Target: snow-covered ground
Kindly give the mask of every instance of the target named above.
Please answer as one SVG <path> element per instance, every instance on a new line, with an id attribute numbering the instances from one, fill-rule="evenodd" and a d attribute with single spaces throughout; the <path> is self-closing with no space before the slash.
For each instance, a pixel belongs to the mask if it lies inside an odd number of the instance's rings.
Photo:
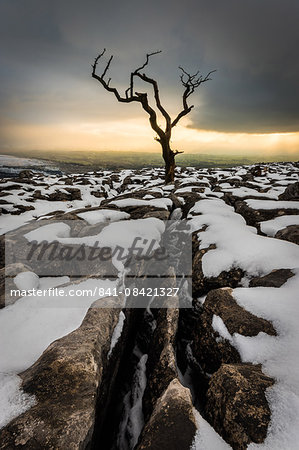
<path id="1" fill-rule="evenodd" d="M 277 232 L 282 229 L 288 226 L 293 225 L 299 225 L 299 215 L 282 215 L 284 216 L 277 217 L 274 219 L 266 221 L 261 222 L 260 225 L 261 231 L 267 235 L 271 237 L 274 237 Z"/>
<path id="2" fill-rule="evenodd" d="M 24 168 L 34 166 L 41 166 L 41 168 L 44 164 L 44 161 L 39 160 L 12 156 L 10 155 L 0 155 L 0 167 L 3 166 L 17 168 Z"/>
<path id="3" fill-rule="evenodd" d="M 247 279 L 267 274 L 274 269 L 291 269 L 295 275 L 279 288 L 259 287 L 237 287 L 232 294 L 240 305 L 249 311 L 272 322 L 278 335 L 272 336 L 261 333 L 255 337 L 230 335 L 222 319 L 215 315 L 213 319 L 214 330 L 239 350 L 243 362 L 261 363 L 263 371 L 275 380 L 274 386 L 268 389 L 267 394 L 272 416 L 267 438 L 263 444 L 250 444 L 250 449 L 298 449 L 299 390 L 298 373 L 299 364 L 298 335 L 299 248 L 296 243 L 274 238 L 276 232 L 290 225 L 299 225 L 299 199 L 279 200 L 286 187 L 297 182 L 299 171 L 297 165 L 289 164 L 267 164 L 259 176 L 251 175 L 251 166 L 226 169 L 179 169 L 175 184 L 164 186 L 162 169 L 153 169 L 91 172 L 86 174 L 58 175 L 34 175 L 27 179 L 4 179 L 0 181 L 0 233 L 4 234 L 21 228 L 25 224 L 52 217 L 55 221 L 23 234 L 27 241 L 57 241 L 63 244 L 82 244 L 91 246 L 98 242 L 113 249 L 118 246 L 129 248 L 138 230 L 143 239 L 160 239 L 166 227 L 156 211 L 165 216 L 176 208 L 184 208 L 192 231 L 196 232 L 200 250 L 215 245 L 201 258 L 204 277 L 216 277 L 222 272 L 235 268 L 243 270 Z M 68 278 L 39 278 L 35 273 L 24 273 L 15 278 L 16 288 L 23 289 L 38 287 L 46 289 L 62 285 L 65 296 L 21 297 L 13 304 L 0 310 L 0 337 L 1 341 L 0 370 L 0 403 L 2 407 L 0 422 L 2 426 L 34 404 L 35 399 L 21 391 L 19 373 L 32 365 L 50 343 L 79 327 L 89 307 L 100 296 L 70 297 L 67 293 L 75 286 Z M 141 356 L 139 366 L 139 384 L 134 405 L 128 404 L 126 421 L 139 429 L 132 431 L 133 441 L 142 428 L 143 420 L 141 402 L 146 383 L 145 370 L 147 357 Z M 230 447 L 199 414 L 198 431 L 192 448 L 202 450 L 224 450 Z M 254 226 L 247 225 L 245 218 L 236 211 L 235 204 L 227 202 L 227 196 L 256 211 L 273 212 L 271 220 L 262 220 Z M 69 225 L 64 220 L 64 213 L 69 213 L 92 231 L 86 235 L 74 235 Z M 113 289 L 118 281 L 89 279 L 75 285 L 83 289 L 93 289 L 95 285 Z M 125 316 L 121 313 L 111 341 L 109 356 L 121 335 Z M 137 216 L 140 209 L 144 208 L 143 217 Z M 92 227 L 101 225 L 101 229 L 93 232 Z M 135 410 L 138 416 L 136 420 L 132 416 Z"/>
<path id="4" fill-rule="evenodd" d="M 299 262 L 299 249 L 298 245 L 288 242 L 257 235 L 256 228 L 246 225 L 244 218 L 235 212 L 233 207 L 229 206 L 221 199 L 206 199 L 198 201 L 190 211 L 189 216 L 191 218 L 190 223 L 193 231 L 201 229 L 204 225 L 208 225 L 208 230 L 198 233 L 198 238 L 200 241 L 200 248 L 204 249 L 208 247 L 212 244 L 216 244 L 216 249 L 211 250 L 204 255 L 203 260 L 203 274 L 209 277 L 214 277 L 218 275 L 223 271 L 228 271 L 234 268 L 241 268 L 250 276 L 264 275 L 275 269 L 296 267 Z"/>

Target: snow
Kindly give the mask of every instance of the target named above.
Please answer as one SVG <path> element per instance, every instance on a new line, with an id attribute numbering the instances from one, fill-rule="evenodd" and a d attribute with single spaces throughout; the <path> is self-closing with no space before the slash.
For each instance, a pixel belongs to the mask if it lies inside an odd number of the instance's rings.
<path id="1" fill-rule="evenodd" d="M 156 198 L 152 195 L 148 194 L 144 196 L 143 199 L 146 200 Z"/>
<path id="2" fill-rule="evenodd" d="M 263 197 L 271 199 L 277 199 L 279 194 L 284 190 L 271 190 L 267 192 L 259 192 L 253 189 L 245 187 L 235 188 L 229 187 L 231 188 L 225 187 L 221 190 L 224 192 L 228 192 L 237 197 L 241 198 L 249 196 L 252 197 Z"/>
<path id="3" fill-rule="evenodd" d="M 8 306 L 0 311 L 0 333 L 2 348 L 0 363 L 0 370 L 7 372 L 20 372 L 30 366 L 40 355 L 47 346 L 54 340 L 67 334 L 80 326 L 82 320 L 91 304 L 100 297 L 96 291 L 95 295 L 74 295 L 72 290 L 92 290 L 96 288 L 101 287 L 106 290 L 115 288 L 115 282 L 108 280 L 89 279 L 80 283 L 70 285 L 59 289 L 63 290 L 63 295 L 59 296 L 53 295 L 50 290 L 46 295 L 38 297 L 32 296 L 23 297 L 13 305 Z"/>
<path id="4" fill-rule="evenodd" d="M 106 209 L 100 209 L 102 210 L 86 211 L 88 212 L 78 213 L 77 215 L 88 222 L 88 224 L 93 225 L 98 223 L 107 222 L 120 221 L 118 220 L 128 219 L 130 216 L 130 214 L 124 212 Z"/>
<path id="5" fill-rule="evenodd" d="M 26 211 L 22 214 L 18 215 L 5 215 L 5 217 L 1 216 L 0 231 L 0 235 L 16 229 L 20 227 L 34 219 L 39 216 L 45 215 L 51 213 L 56 210 L 68 211 L 69 206 L 68 202 L 52 202 L 44 200 L 37 200 L 33 204 L 35 210 Z M 20 204 L 20 201 L 15 203 Z"/>
<path id="6" fill-rule="evenodd" d="M 109 224 L 99 233 L 94 235 L 79 237 L 70 237 L 70 226 L 62 222 L 54 223 L 42 226 L 24 235 L 29 242 L 36 241 L 39 243 L 44 241 L 44 237 L 47 236 L 47 242 L 57 241 L 63 244 L 80 245 L 84 244 L 91 247 L 95 246 L 98 248 L 105 247 L 109 247 L 113 250 L 119 248 L 123 249 L 123 257 L 127 254 L 129 248 L 133 247 L 133 243 L 139 238 L 136 244 L 138 248 L 142 242 L 148 243 L 142 247 L 141 254 L 146 253 L 150 242 L 155 240 L 152 250 L 158 249 L 162 233 L 164 232 L 165 226 L 164 222 L 156 218 L 146 218 L 144 219 L 128 220 L 124 222 L 114 222 Z M 117 259 L 118 253 L 112 260 L 115 267 L 122 272 L 124 262 Z M 135 253 L 139 251 L 135 249 Z"/>
<path id="7" fill-rule="evenodd" d="M 276 183 L 276 185 L 285 186 L 287 186 L 296 182 L 297 180 L 295 179 L 293 180 L 282 180 Z"/>
<path id="8" fill-rule="evenodd" d="M 299 247 L 295 244 L 288 242 L 257 235 L 255 228 L 248 226 L 242 216 L 234 212 L 233 208 L 227 205 L 220 199 L 204 199 L 197 202 L 190 211 L 189 218 L 192 231 L 200 230 L 204 225 L 209 225 L 206 230 L 198 233 L 198 237 L 201 249 L 209 247 L 213 243 L 218 248 L 210 250 L 203 256 L 202 265 L 204 275 L 208 277 L 218 276 L 220 272 L 229 270 L 235 267 L 240 268 L 252 276 L 265 274 L 274 269 L 297 267 L 299 259 Z M 196 217 L 191 215 L 195 213 L 202 213 Z"/>
<path id="9" fill-rule="evenodd" d="M 262 364 L 263 372 L 275 379 L 275 384 L 266 392 L 271 411 L 271 422 L 265 442 L 259 445 L 252 444 L 247 448 L 251 450 L 255 449 L 278 450 L 284 449 L 293 450 L 298 450 L 299 389 L 299 354 L 298 350 L 299 334 L 298 322 L 299 318 L 298 298 L 299 284 L 299 270 L 295 269 L 296 275 L 289 279 L 281 288 L 238 288 L 233 291 L 233 295 L 239 305 L 256 315 L 272 321 L 279 336 L 272 336 L 262 333 L 255 337 L 235 336 L 235 344 L 241 354 L 242 360 Z"/>
<path id="10" fill-rule="evenodd" d="M 235 332 L 232 336 L 229 332 L 225 324 L 220 316 L 214 315 L 213 314 L 212 325 L 213 329 L 220 335 L 220 338 L 216 338 L 216 343 L 220 340 L 225 339 L 229 341 L 231 345 L 236 346 L 234 347 L 238 348 L 238 344 L 240 337 L 242 340 L 242 336 Z"/>
<path id="11" fill-rule="evenodd" d="M 18 289 L 23 290 L 28 290 L 36 288 L 39 286 L 39 277 L 33 272 L 28 271 L 26 272 L 22 272 L 18 274 L 14 277 L 14 283 Z"/>
<path id="12" fill-rule="evenodd" d="M 21 168 L 31 166 L 44 166 L 45 162 L 45 161 L 34 159 L 23 158 L 21 157 L 17 157 L 9 155 L 0 155 L 0 166 L 6 166 L 17 167 Z M 48 161 L 47 164 L 49 164 Z"/>
<path id="13" fill-rule="evenodd" d="M 27 274 L 29 273 L 35 275 L 34 278 L 31 274 L 27 280 L 26 277 L 24 283 L 21 277 L 20 285 L 16 283 L 16 278 L 23 273 L 17 275 L 14 279 L 15 284 L 17 289 L 21 291 L 26 291 L 34 289 L 46 290 L 48 289 L 57 287 L 70 282 L 70 278 L 68 276 L 52 277 L 40 277 L 32 272 L 23 272 Z M 20 294 L 18 297 L 20 298 Z"/>
<path id="14" fill-rule="evenodd" d="M 139 357 L 139 361 L 134 374 L 132 390 L 127 393 L 124 398 L 124 409 L 123 418 L 120 425 L 117 443 L 119 448 L 134 448 L 137 443 L 144 424 L 144 420 L 142 408 L 142 401 L 147 382 L 146 373 L 146 366 L 148 355 L 141 353 L 137 346 L 136 346 L 134 350 L 135 355 Z"/>
<path id="15" fill-rule="evenodd" d="M 214 314 L 212 320 L 212 326 L 214 330 L 214 331 L 218 332 L 221 337 L 231 342 L 232 341 L 232 337 L 229 332 L 221 317 Z"/>
<path id="16" fill-rule="evenodd" d="M 260 210 L 285 209 L 299 209 L 299 201 L 277 201 L 265 200 L 261 200 L 247 199 L 249 200 L 245 200 L 245 201 L 250 208 Z"/>
<path id="17" fill-rule="evenodd" d="M 169 184 L 171 185 L 167 185 L 162 187 L 163 191 L 171 191 L 175 188 L 174 184 Z"/>
<path id="18" fill-rule="evenodd" d="M 114 329 L 111 340 L 110 347 L 107 357 L 109 358 L 111 355 L 115 346 L 117 343 L 122 333 L 124 322 L 126 317 L 122 310 L 119 315 L 119 319 Z"/>
<path id="19" fill-rule="evenodd" d="M 224 194 L 221 192 L 212 191 L 210 188 L 205 188 L 204 194 L 208 196 L 219 197 L 217 198 L 223 197 Z"/>
<path id="20" fill-rule="evenodd" d="M 247 174 L 247 170 L 245 168 L 241 168 L 234 174 L 238 176 L 241 175 L 245 175 Z"/>
<path id="21" fill-rule="evenodd" d="M 47 242 L 57 241 L 66 244 L 84 244 L 92 247 L 94 245 L 98 242 L 99 247 L 104 246 L 114 248 L 118 246 L 126 249 L 132 246 L 135 238 L 138 237 L 144 239 L 160 241 L 161 235 L 164 231 L 165 227 L 164 223 L 160 220 L 156 218 L 147 218 L 121 222 L 115 222 L 108 225 L 98 234 L 89 236 L 79 237 L 69 237 L 70 233 L 70 226 L 62 222 L 55 223 L 42 226 L 24 235 L 27 240 L 31 242 L 36 240 L 39 243 L 43 241 L 45 236 L 47 236 Z"/>
<path id="22" fill-rule="evenodd" d="M 274 237 L 277 232 L 282 229 L 288 226 L 293 225 L 299 225 L 299 215 L 284 215 L 274 219 L 266 221 L 260 222 L 260 227 L 262 232 L 269 236 Z"/>
<path id="23" fill-rule="evenodd" d="M 193 189 L 199 189 L 203 188 L 202 186 L 192 185 L 188 186 L 179 188 L 175 191 L 176 195 L 178 194 L 187 193 L 191 192 Z"/>
<path id="24" fill-rule="evenodd" d="M 54 211 L 60 211 L 64 212 L 78 209 L 86 207 L 99 206 L 103 199 L 94 197 L 90 192 L 92 187 L 88 185 L 81 185 L 75 184 L 71 186 L 64 185 L 63 189 L 60 183 L 57 179 L 57 177 L 44 177 L 42 181 L 48 185 L 46 187 L 37 185 L 36 190 L 40 190 L 42 195 L 46 196 L 54 192 L 58 189 L 66 192 L 64 188 L 66 187 L 75 188 L 73 187 L 79 188 L 81 192 L 82 200 L 64 201 L 51 201 L 43 199 L 32 199 L 32 193 L 28 189 L 28 185 L 24 183 L 18 183 L 19 189 L 12 191 L 5 197 L 5 200 L 13 204 L 11 205 L 3 205 L 4 209 L 12 209 L 15 205 L 34 206 L 33 210 L 26 211 L 18 215 L 14 215 L 6 214 L 5 217 L 1 216 L 0 235 L 19 227 L 38 217 L 50 214 Z M 2 187 L 8 185 L 5 183 L 0 185 Z M 9 185 L 16 184 L 10 182 Z M 24 194 L 21 198 L 20 194 Z"/>
<path id="25" fill-rule="evenodd" d="M 190 450 L 228 450 L 233 448 L 225 442 L 221 437 L 205 419 L 204 419 L 194 407 L 193 411 L 196 419 L 197 427 L 197 431 L 192 444 Z"/>
<path id="26" fill-rule="evenodd" d="M 60 238 L 65 238 L 69 237 L 71 229 L 70 226 L 62 222 L 52 223 L 45 225 L 39 227 L 31 231 L 24 235 L 24 236 L 29 242 L 36 241 L 40 243 L 44 241 L 51 242 L 57 240 Z"/>
<path id="27" fill-rule="evenodd" d="M 187 179 L 180 182 L 180 186 L 182 186 L 186 184 L 197 183 L 199 181 L 197 177 L 195 177 L 189 176 Z"/>
<path id="28" fill-rule="evenodd" d="M 41 277 L 39 278 L 39 282 L 38 289 L 48 289 L 53 288 L 66 284 L 70 283 L 70 279 L 69 276 L 62 276 L 58 277 L 54 276 L 55 277 Z"/>
<path id="29" fill-rule="evenodd" d="M 138 364 L 134 378 L 135 384 L 132 391 L 133 405 L 130 411 L 128 421 L 128 427 L 129 431 L 132 435 L 131 443 L 132 447 L 130 448 L 134 448 L 137 443 L 138 439 L 143 427 L 144 423 L 142 408 L 142 400 L 147 381 L 146 376 L 146 366 L 148 354 L 142 355 Z"/>
<path id="30" fill-rule="evenodd" d="M 115 205 L 121 208 L 121 207 L 140 206 L 152 206 L 157 208 L 166 209 L 169 207 L 167 206 L 172 206 L 172 202 L 171 199 L 167 198 L 156 199 L 150 200 L 143 200 L 132 198 L 128 198 L 126 199 L 116 200 L 111 202 L 111 204 Z"/>
<path id="31" fill-rule="evenodd" d="M 20 414 L 24 412 L 36 404 L 35 397 L 25 393 L 20 389 L 21 382 L 21 378 L 16 375 L 13 375 L 4 373 L 0 373 L 0 402 L 1 406 L 0 413 L 0 429 L 4 426 L 14 418 Z"/>

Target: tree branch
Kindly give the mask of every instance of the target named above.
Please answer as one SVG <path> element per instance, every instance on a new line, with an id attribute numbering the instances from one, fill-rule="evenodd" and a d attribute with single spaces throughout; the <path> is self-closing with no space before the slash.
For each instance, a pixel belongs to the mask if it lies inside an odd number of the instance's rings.
<path id="1" fill-rule="evenodd" d="M 198 75 L 199 71 L 192 75 L 187 72 L 180 66 L 179 68 L 182 72 L 180 77 L 182 84 L 185 88 L 183 95 L 183 110 L 179 113 L 175 119 L 171 124 L 172 129 L 178 123 L 180 119 L 189 113 L 194 106 L 195 105 L 188 106 L 187 100 L 190 95 L 194 93 L 195 89 L 199 87 L 203 83 L 209 80 L 211 80 L 210 75 L 217 70 L 210 71 L 205 77 L 202 75 Z"/>
<path id="2" fill-rule="evenodd" d="M 184 151 L 180 151 L 176 150 L 172 152 L 174 153 L 174 155 L 180 154 L 184 153 Z"/>
<path id="3" fill-rule="evenodd" d="M 110 65 L 113 58 L 113 56 L 112 54 L 108 62 L 102 75 L 101 74 L 101 78 L 104 78 L 108 70 Z"/>
<path id="4" fill-rule="evenodd" d="M 155 102 L 158 109 L 161 113 L 165 119 L 166 123 L 166 127 L 165 131 L 166 133 L 170 133 L 171 127 L 171 120 L 170 116 L 161 104 L 159 93 L 159 89 L 156 80 L 150 78 L 144 74 L 136 73 L 135 75 L 145 82 L 149 83 L 153 86 Z"/>
<path id="5" fill-rule="evenodd" d="M 134 73 L 138 73 L 139 71 L 143 69 L 147 66 L 149 62 L 149 58 L 154 55 L 161 53 L 163 52 L 160 50 L 157 51 L 153 52 L 146 55 L 146 60 L 144 64 L 140 67 L 135 70 Z"/>
<path id="6" fill-rule="evenodd" d="M 150 115 L 149 120 L 152 128 L 158 135 L 160 139 L 163 139 L 165 134 L 163 130 L 158 126 L 157 121 L 157 116 L 155 110 L 150 106 L 148 102 L 148 98 L 146 93 L 140 93 L 136 92 L 135 94 L 137 95 L 141 102 L 143 109 Z"/>
<path id="7" fill-rule="evenodd" d="M 142 66 L 138 68 L 133 72 L 131 74 L 130 80 L 130 84 L 131 96 L 133 92 L 134 77 L 137 76 L 143 81 L 152 85 L 153 86 L 155 102 L 158 109 L 161 113 L 165 119 L 166 123 L 166 127 L 165 132 L 170 134 L 171 130 L 171 119 L 169 115 L 162 105 L 159 94 L 159 90 L 157 81 L 149 77 L 145 73 L 141 74 L 140 71 L 145 68 L 148 64 L 151 56 L 161 53 L 160 50 L 154 52 L 146 54 L 146 60 Z"/>
<path id="8" fill-rule="evenodd" d="M 153 52 L 146 55 L 146 60 L 144 64 L 140 67 L 135 70 L 135 71 L 131 73 L 130 78 L 130 90 L 131 96 L 133 95 L 134 85 L 134 76 L 141 70 L 148 65 L 150 57 L 154 55 L 163 52 L 159 50 L 160 51 Z"/>
<path id="9" fill-rule="evenodd" d="M 191 105 L 189 108 L 186 103 L 186 106 L 177 116 L 171 124 L 171 128 L 174 128 L 172 127 L 176 126 L 180 119 L 186 115 L 191 112 L 191 111 L 194 106 L 195 105 Z"/>
<path id="10" fill-rule="evenodd" d="M 99 81 L 106 90 L 113 93 L 119 102 L 129 103 L 135 101 L 140 103 L 140 99 L 136 96 L 128 96 L 126 90 L 126 96 L 122 97 L 116 88 L 112 87 L 110 87 L 110 83 L 111 79 L 110 77 L 107 82 L 106 82 L 104 78 L 108 71 L 112 60 L 113 59 L 113 55 L 110 57 L 108 61 L 102 74 L 103 75 L 97 75 L 96 72 L 97 66 L 99 61 L 106 51 L 106 49 L 104 49 L 102 53 L 101 53 L 95 58 L 94 63 L 92 66 L 92 77 Z"/>

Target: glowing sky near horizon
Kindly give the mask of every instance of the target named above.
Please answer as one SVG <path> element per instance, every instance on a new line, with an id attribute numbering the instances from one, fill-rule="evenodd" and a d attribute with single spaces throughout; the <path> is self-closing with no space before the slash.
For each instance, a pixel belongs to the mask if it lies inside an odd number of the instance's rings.
<path id="1" fill-rule="evenodd" d="M 8 126 L 5 131 L 6 137 L 12 149 L 25 150 L 29 149 L 56 150 L 91 150 L 105 151 L 109 150 L 126 151 L 143 151 L 160 152 L 160 146 L 154 139 L 155 134 L 149 126 L 146 119 L 138 118 L 125 120 L 94 123 L 90 122 L 66 123 L 48 125 L 24 126 Z M 260 153 L 266 156 L 273 154 L 283 154 L 293 157 L 299 156 L 299 133 L 270 133 L 266 134 L 244 133 L 226 133 L 214 131 L 202 131 L 190 128 L 183 124 L 175 129 L 173 133 L 172 145 L 173 149 L 182 150 L 193 153 L 199 152 L 213 154 L 217 153 L 222 154 L 255 154 Z"/>

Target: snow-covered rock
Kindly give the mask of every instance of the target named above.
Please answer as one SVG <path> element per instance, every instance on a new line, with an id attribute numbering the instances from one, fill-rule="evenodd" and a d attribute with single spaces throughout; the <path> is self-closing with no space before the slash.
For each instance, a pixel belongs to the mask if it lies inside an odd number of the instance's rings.
<path id="1" fill-rule="evenodd" d="M 14 278 L 14 283 L 19 290 L 24 290 L 26 291 L 38 288 L 39 284 L 39 276 L 37 275 L 33 272 L 27 271 L 29 272 L 22 272 L 17 274 Z"/>

